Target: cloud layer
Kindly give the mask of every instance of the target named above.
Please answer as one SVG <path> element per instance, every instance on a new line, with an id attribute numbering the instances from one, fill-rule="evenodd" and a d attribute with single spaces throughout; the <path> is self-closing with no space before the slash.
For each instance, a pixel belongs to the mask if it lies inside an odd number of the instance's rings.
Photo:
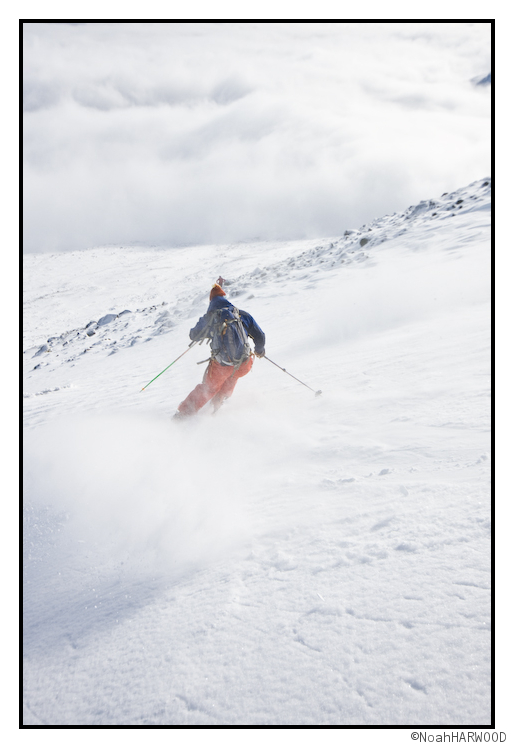
<path id="1" fill-rule="evenodd" d="M 490 172 L 490 87 L 475 84 L 490 72 L 490 24 L 464 23 L 226 23 L 149 23 L 24 24 L 24 249 L 30 252 L 78 249 L 105 243 L 221 243 L 248 239 L 295 238 L 337 235 L 368 220 L 479 179 Z"/>

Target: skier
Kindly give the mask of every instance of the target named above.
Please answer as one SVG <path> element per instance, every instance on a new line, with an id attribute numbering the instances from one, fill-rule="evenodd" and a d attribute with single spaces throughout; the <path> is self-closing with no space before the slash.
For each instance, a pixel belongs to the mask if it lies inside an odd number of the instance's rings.
<path id="1" fill-rule="evenodd" d="M 207 313 L 201 317 L 195 327 L 191 329 L 189 334 L 192 341 L 211 340 L 211 356 L 201 384 L 197 385 L 179 406 L 173 418 L 180 419 L 193 415 L 205 405 L 208 401 L 212 400 L 215 411 L 231 396 L 238 379 L 249 373 L 253 364 L 253 355 L 260 357 L 265 355 L 265 335 L 250 314 L 238 309 L 225 298 L 226 294 L 222 287 L 224 280 L 220 277 L 211 289 Z M 252 354 L 247 335 L 254 340 L 255 349 Z"/>

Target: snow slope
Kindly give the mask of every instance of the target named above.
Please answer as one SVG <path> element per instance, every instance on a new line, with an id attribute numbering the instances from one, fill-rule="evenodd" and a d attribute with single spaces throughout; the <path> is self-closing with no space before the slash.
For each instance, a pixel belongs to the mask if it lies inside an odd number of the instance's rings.
<path id="1" fill-rule="evenodd" d="M 325 240 L 182 248 L 101 247 L 84 252 L 25 256 L 24 406 L 25 414 L 24 585 L 24 723 L 28 725 L 490 725 L 490 183 L 487 179 Z M 210 287 L 219 274 L 226 278 L 229 298 L 253 315 L 267 334 L 266 355 L 323 395 L 318 397 L 263 359 L 238 383 L 233 398 L 213 417 L 208 406 L 190 422 L 170 422 L 177 405 L 201 377 L 208 348 L 197 346 L 142 393 L 141 388 L 188 347 L 188 330 L 205 311 Z"/>

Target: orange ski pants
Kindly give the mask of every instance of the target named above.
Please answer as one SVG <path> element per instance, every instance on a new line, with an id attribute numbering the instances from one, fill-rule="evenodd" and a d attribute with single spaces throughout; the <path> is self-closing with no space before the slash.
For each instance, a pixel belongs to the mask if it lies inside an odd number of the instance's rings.
<path id="1" fill-rule="evenodd" d="M 210 361 L 204 375 L 202 383 L 197 385 L 194 389 L 178 407 L 178 411 L 185 415 L 193 415 L 205 405 L 208 401 L 212 400 L 215 407 L 219 407 L 223 400 L 231 396 L 235 387 L 237 380 L 249 373 L 253 364 L 253 357 L 251 356 L 237 368 L 230 366 L 223 366 L 214 360 Z"/>

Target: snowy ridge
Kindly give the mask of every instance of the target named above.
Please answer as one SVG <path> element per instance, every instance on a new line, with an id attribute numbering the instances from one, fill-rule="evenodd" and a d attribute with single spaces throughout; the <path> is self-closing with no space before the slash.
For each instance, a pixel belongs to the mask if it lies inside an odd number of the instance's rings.
<path id="1" fill-rule="evenodd" d="M 250 274 L 233 283 L 238 294 L 244 292 L 248 286 L 259 286 L 265 280 L 271 280 L 285 273 L 289 278 L 302 280 L 306 277 L 301 271 L 315 267 L 327 269 L 337 267 L 344 263 L 361 262 L 370 258 L 370 248 L 408 232 L 411 227 L 418 226 L 419 221 L 440 221 L 455 216 L 457 211 L 490 210 L 490 178 L 472 183 L 467 187 L 451 193 L 444 193 L 439 200 L 422 201 L 418 205 L 409 207 L 405 212 L 373 220 L 370 224 L 363 225 L 359 230 L 347 230 L 341 238 L 305 251 L 291 258 L 262 269 L 258 268 Z M 408 220 L 409 226 L 404 225 Z"/>
<path id="2" fill-rule="evenodd" d="M 478 210 L 490 210 L 491 193 L 490 178 L 472 183 L 466 188 L 442 195 L 440 199 L 423 201 L 401 213 L 377 219 L 357 230 L 347 230 L 341 238 L 327 241 L 304 250 L 301 243 L 297 243 L 294 254 L 235 277 L 228 275 L 226 286 L 232 298 L 240 300 L 265 284 L 279 283 L 285 279 L 292 281 L 312 280 L 312 271 L 329 270 L 374 259 L 372 248 L 403 235 L 425 223 L 427 229 L 437 229 L 438 223 L 456 215 L 457 211 L 465 213 Z M 204 305 L 205 293 L 199 289 L 193 293 L 180 293 L 174 306 L 167 301 L 134 310 L 126 309 L 118 313 L 103 313 L 99 310 L 99 320 L 89 320 L 82 328 L 70 330 L 48 337 L 44 343 L 24 349 L 25 359 L 36 359 L 33 369 L 58 364 L 57 358 L 69 364 L 87 353 L 111 355 L 124 348 L 151 341 L 154 337 L 168 334 L 181 320 L 193 318 Z M 120 250 L 110 250 L 117 254 Z"/>
<path id="3" fill-rule="evenodd" d="M 61 255 L 28 256 L 25 261 L 24 442 L 24 725 L 187 726 L 489 725 L 491 721 L 490 322 L 490 183 L 486 179 L 330 239 L 168 249 L 107 247 Z M 214 418 L 208 405 L 192 420 L 178 423 L 170 418 L 179 402 L 203 377 L 207 347 L 193 349 L 142 393 L 141 388 L 188 346 L 188 330 L 206 310 L 209 288 L 219 274 L 228 279 L 227 296 L 252 314 L 266 332 L 266 355 L 324 395 L 318 397 L 265 360 L 258 360 Z"/>

